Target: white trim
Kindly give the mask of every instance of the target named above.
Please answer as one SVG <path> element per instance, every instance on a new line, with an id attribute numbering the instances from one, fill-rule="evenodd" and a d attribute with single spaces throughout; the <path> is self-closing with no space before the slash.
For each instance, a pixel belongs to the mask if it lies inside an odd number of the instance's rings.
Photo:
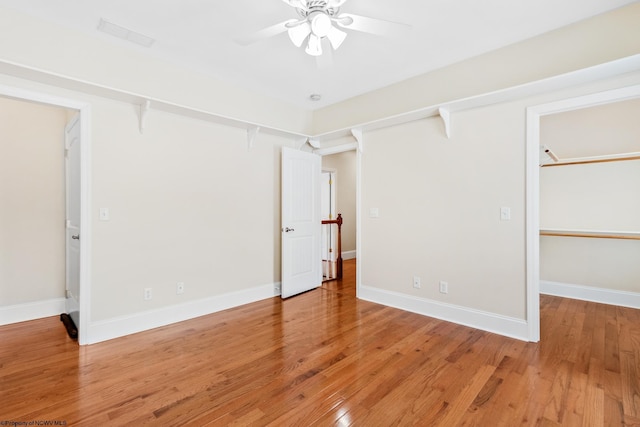
<path id="1" fill-rule="evenodd" d="M 0 74 L 3 74 L 41 83 L 56 87 L 88 94 L 104 98 L 128 103 L 139 106 L 148 104 L 150 109 L 234 127 L 245 129 L 249 126 L 260 127 L 262 132 L 270 134 L 288 137 L 302 137 L 309 138 L 310 135 L 270 126 L 224 115 L 157 98 L 147 96 L 137 93 L 119 89 L 101 84 L 50 71 L 24 64 L 0 59 Z"/>
<path id="2" fill-rule="evenodd" d="M 59 315 L 65 311 L 65 298 L 56 298 L 47 300 L 24 303 L 8 306 L 0 307 L 0 325 L 5 325 Z"/>
<path id="3" fill-rule="evenodd" d="M 354 250 L 350 251 L 343 251 L 342 254 L 342 259 L 344 260 L 355 259 L 356 257 L 356 251 Z"/>
<path id="4" fill-rule="evenodd" d="M 528 108 L 526 114 L 526 158 L 525 173 L 526 177 L 525 190 L 525 216 L 526 239 L 525 243 L 526 263 L 526 317 L 528 325 L 528 339 L 532 342 L 538 342 L 540 338 L 539 276 L 539 216 L 539 187 L 540 183 L 539 174 L 539 162 L 540 118 L 533 108 Z"/>
<path id="5" fill-rule="evenodd" d="M 91 196 L 92 192 L 91 167 L 91 150 L 92 146 L 91 137 L 91 104 L 82 104 L 79 108 L 80 112 L 81 128 L 81 186 L 80 190 L 81 194 L 81 216 L 80 233 L 82 237 L 82 243 L 80 247 L 80 325 L 78 325 L 78 344 L 83 345 L 89 343 L 90 339 L 89 332 L 89 325 L 91 317 L 91 289 L 92 269 L 91 258 L 92 236 L 92 219 Z"/>
<path id="6" fill-rule="evenodd" d="M 350 151 L 357 150 L 358 146 L 357 141 L 352 143 L 344 144 L 316 149 L 313 150 L 314 153 L 322 156 L 336 154 Z"/>
<path id="7" fill-rule="evenodd" d="M 457 112 L 520 99 L 564 89 L 571 86 L 585 84 L 639 70 L 640 66 L 640 53 L 623 58 L 562 74 L 486 93 L 420 108 L 415 110 L 398 114 L 344 128 L 333 130 L 313 136 L 321 141 L 325 141 L 350 136 L 353 128 L 366 132 L 389 127 L 439 115 L 440 108 L 444 108 L 450 113 Z"/>
<path id="8" fill-rule="evenodd" d="M 181 304 L 104 320 L 90 323 L 90 341 L 86 344 L 92 344 L 156 328 L 199 317 L 262 300 L 275 297 L 280 286 L 277 282 L 243 290 L 192 301 Z"/>
<path id="9" fill-rule="evenodd" d="M 82 237 L 82 242 L 80 246 L 80 321 L 78 342 L 83 345 L 89 341 L 88 328 L 90 316 L 91 286 L 91 247 L 92 243 L 91 222 L 91 105 L 88 103 L 42 93 L 4 85 L 0 85 L 0 96 L 2 96 L 72 109 L 79 110 L 81 125 L 81 198 L 80 202 L 81 208 L 81 218 L 80 233 Z"/>
<path id="10" fill-rule="evenodd" d="M 640 293 L 616 290 L 580 285 L 540 280 L 540 293 L 543 294 L 575 299 L 613 305 L 626 307 L 640 309 Z"/>
<path id="11" fill-rule="evenodd" d="M 362 162 L 363 150 L 357 148 L 356 153 L 356 230 L 356 256 L 357 260 L 356 265 L 356 297 L 360 299 L 362 284 L 362 270 L 363 260 L 362 255 L 362 218 L 361 220 L 362 212 Z"/>
<path id="12" fill-rule="evenodd" d="M 324 141 L 350 136 L 358 140 L 359 150 L 363 147 L 357 136 L 365 132 L 397 125 L 438 115 L 443 108 L 450 113 L 510 101 L 562 89 L 569 86 L 588 83 L 617 76 L 640 69 L 640 53 L 605 63 L 527 83 L 469 97 L 424 107 L 411 111 L 315 135 L 311 135 L 287 130 L 224 115 L 138 94 L 65 75 L 10 61 L 0 60 L 0 73 L 47 84 L 70 90 L 78 91 L 102 97 L 139 105 L 149 101 L 153 109 L 239 128 L 250 126 L 259 126 L 266 133 L 296 138 L 303 137 L 315 140 L 320 144 Z"/>
<path id="13" fill-rule="evenodd" d="M 626 87 L 534 106 L 527 108 L 526 115 L 526 270 L 526 281 L 527 321 L 529 328 L 529 341 L 538 342 L 540 338 L 540 316 L 539 303 L 540 285 L 539 272 L 540 268 L 539 237 L 540 230 L 539 219 L 539 157 L 540 135 L 540 120 L 542 116 L 601 105 L 640 97 L 640 84 Z"/>
<path id="14" fill-rule="evenodd" d="M 445 303 L 391 291 L 370 287 L 362 285 L 358 298 L 415 313 L 455 323 L 525 341 L 528 341 L 528 323 L 524 320 Z"/>

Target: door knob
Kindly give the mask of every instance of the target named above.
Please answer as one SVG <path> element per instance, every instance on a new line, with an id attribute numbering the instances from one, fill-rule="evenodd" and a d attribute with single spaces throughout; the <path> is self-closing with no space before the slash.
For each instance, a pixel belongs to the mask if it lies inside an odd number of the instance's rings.
<path id="1" fill-rule="evenodd" d="M 79 240 L 80 238 L 80 236 L 78 235 L 72 235 L 71 238 L 75 240 Z"/>
<path id="2" fill-rule="evenodd" d="M 286 232 L 291 232 L 296 231 L 292 228 L 287 227 L 283 230 Z"/>

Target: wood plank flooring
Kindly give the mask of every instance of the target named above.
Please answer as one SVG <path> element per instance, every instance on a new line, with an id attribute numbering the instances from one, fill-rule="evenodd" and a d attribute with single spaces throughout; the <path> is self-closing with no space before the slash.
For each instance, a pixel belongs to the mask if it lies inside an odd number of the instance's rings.
<path id="1" fill-rule="evenodd" d="M 356 299 L 354 286 L 355 268 L 354 260 L 345 262 L 345 278 L 285 301 L 274 298 L 177 324 L 81 348 L 69 338 L 57 317 L 0 327 L 0 421 L 65 421 L 67 425 L 256 426 L 517 426 L 640 426 L 640 310 L 630 309 L 547 296 L 541 296 L 542 342 L 527 343 Z"/>

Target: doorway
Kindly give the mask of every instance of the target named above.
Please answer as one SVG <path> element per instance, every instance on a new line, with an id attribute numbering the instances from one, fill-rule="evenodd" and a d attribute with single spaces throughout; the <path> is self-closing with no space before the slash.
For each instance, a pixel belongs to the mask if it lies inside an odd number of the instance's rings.
<path id="1" fill-rule="evenodd" d="M 529 341 L 536 342 L 540 341 L 540 219 L 540 147 L 541 143 L 540 132 L 540 119 L 544 116 L 636 98 L 640 97 L 640 84 L 623 88 L 531 107 L 527 108 L 527 116 L 526 123 L 527 127 L 526 150 L 527 157 L 526 176 L 526 202 L 527 206 L 526 219 L 526 245 L 527 253 L 526 262 L 527 274 L 526 278 L 527 288 L 527 318 Z"/>
<path id="2" fill-rule="evenodd" d="M 89 125 L 90 119 L 90 108 L 89 104 L 14 87 L 0 85 L 0 98 L 32 105 L 57 108 L 67 112 L 72 111 L 78 114 L 77 122 L 79 126 L 78 142 L 82 149 L 77 158 L 77 202 L 80 222 L 78 235 L 82 235 L 82 244 L 78 245 L 78 261 L 76 266 L 78 279 L 77 288 L 77 326 L 79 330 L 79 344 L 86 344 L 89 340 L 88 328 L 89 322 L 90 262 L 89 258 L 90 244 L 90 208 L 89 191 L 90 137 Z M 43 304 L 18 304 L 13 307 L 20 307 L 19 311 L 33 319 L 53 314 L 42 310 Z M 23 196 L 26 200 L 25 206 L 29 206 L 28 212 L 38 212 L 34 205 L 37 201 L 33 193 L 25 192 Z M 55 233 L 63 236 L 66 222 L 66 211 L 64 199 L 61 203 L 64 221 L 59 221 Z M 59 153 L 60 164 L 62 170 L 60 186 L 64 188 L 64 165 L 63 161 L 64 147 Z M 65 310 L 64 305 L 64 298 L 52 298 L 56 301 L 62 300 L 62 304 L 57 314 Z M 25 310 L 24 305 L 32 305 L 38 309 L 32 310 Z M 61 269 L 65 276 L 67 268 L 63 265 Z M 66 255 L 62 255 L 62 262 L 66 263 Z M 32 157 L 37 159 L 38 153 L 33 152 Z M 60 134 L 64 137 L 64 123 Z M 25 118 L 33 122 L 35 117 Z M 64 189 L 59 195 L 64 198 Z M 32 262 L 39 261 L 33 258 Z"/>

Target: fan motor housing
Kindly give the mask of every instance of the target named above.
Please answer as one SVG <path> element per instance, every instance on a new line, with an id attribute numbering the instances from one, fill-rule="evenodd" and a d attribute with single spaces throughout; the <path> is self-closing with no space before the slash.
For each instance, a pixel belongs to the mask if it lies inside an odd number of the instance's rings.
<path id="1" fill-rule="evenodd" d="M 328 7 L 326 0 L 309 0 L 307 3 L 307 10 L 299 8 L 296 8 L 297 12 L 302 18 L 306 18 L 310 15 L 316 12 L 321 12 L 329 16 L 329 17 L 333 17 L 339 13 L 340 8 L 336 8 Z"/>

